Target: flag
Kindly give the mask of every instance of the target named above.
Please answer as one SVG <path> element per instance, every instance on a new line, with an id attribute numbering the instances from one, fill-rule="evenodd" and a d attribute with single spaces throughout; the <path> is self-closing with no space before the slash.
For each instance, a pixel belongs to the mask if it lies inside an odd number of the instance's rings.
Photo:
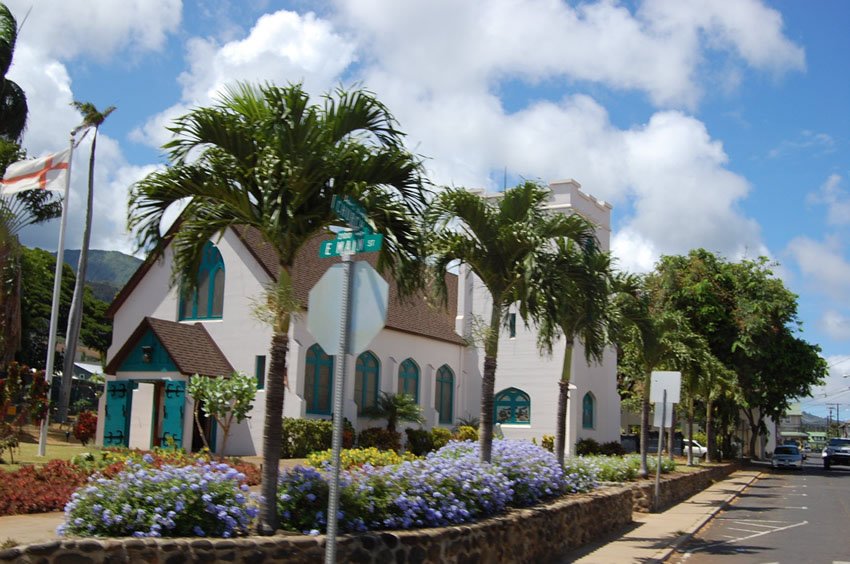
<path id="1" fill-rule="evenodd" d="M 66 177 L 69 166 L 70 148 L 38 159 L 19 161 L 9 165 L 2 180 L 0 180 L 0 194 L 9 195 L 28 190 L 50 190 L 63 191 L 65 187 Z"/>

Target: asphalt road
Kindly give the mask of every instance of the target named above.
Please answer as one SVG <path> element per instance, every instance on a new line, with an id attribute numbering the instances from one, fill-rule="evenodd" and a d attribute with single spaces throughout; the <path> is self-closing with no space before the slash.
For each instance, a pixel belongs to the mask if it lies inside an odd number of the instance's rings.
<path id="1" fill-rule="evenodd" d="M 834 467 L 829 471 L 823 471 L 821 459 L 808 461 L 803 471 L 765 469 L 765 475 L 755 482 L 726 510 L 720 513 L 688 543 L 681 547 L 668 562 L 693 564 L 733 562 L 737 564 L 754 563 L 764 564 L 769 563 L 795 564 L 800 563 L 850 563 L 850 467 Z"/>

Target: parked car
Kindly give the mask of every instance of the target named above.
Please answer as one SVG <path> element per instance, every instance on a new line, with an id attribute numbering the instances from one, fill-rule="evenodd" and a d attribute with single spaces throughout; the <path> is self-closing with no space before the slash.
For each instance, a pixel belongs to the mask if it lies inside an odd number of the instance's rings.
<path id="1" fill-rule="evenodd" d="M 799 448 L 795 445 L 780 445 L 775 448 L 772 458 L 772 468 L 783 468 L 802 469 L 804 457 Z"/>
<path id="2" fill-rule="evenodd" d="M 831 438 L 822 452 L 823 465 L 825 470 L 829 470 L 833 464 L 844 465 L 850 465 L 850 438 Z"/>
<path id="3" fill-rule="evenodd" d="M 690 442 L 688 439 L 684 439 L 683 442 L 682 452 L 683 456 L 688 456 L 689 446 L 692 445 L 692 450 L 694 458 L 701 458 L 705 456 L 707 452 L 707 448 L 703 446 L 695 440 Z"/>

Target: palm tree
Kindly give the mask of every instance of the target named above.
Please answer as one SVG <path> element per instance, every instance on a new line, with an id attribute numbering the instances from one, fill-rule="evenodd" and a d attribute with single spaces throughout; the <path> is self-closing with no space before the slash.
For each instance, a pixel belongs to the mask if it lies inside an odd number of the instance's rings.
<path id="1" fill-rule="evenodd" d="M 95 164 L 97 136 L 101 124 L 116 108 L 112 105 L 101 113 L 92 103 L 75 101 L 71 104 L 82 114 L 83 118 L 81 125 L 74 130 L 74 135 L 81 131 L 93 130 L 93 135 L 89 163 L 86 214 L 84 228 L 73 296 L 69 313 L 68 324 L 65 336 L 65 351 L 60 398 L 57 415 L 57 421 L 63 422 L 67 420 L 68 409 L 70 401 L 74 362 L 82 321 L 83 298 L 89 245 L 91 236 L 92 222 L 94 170 Z"/>
<path id="2" fill-rule="evenodd" d="M 276 250 L 279 261 L 277 288 L 272 290 L 270 368 L 266 388 L 263 457 L 262 493 L 265 500 L 260 517 L 259 532 L 272 535 L 277 528 L 276 498 L 281 438 L 281 423 L 291 316 L 296 305 L 291 303 L 291 274 L 297 251 L 308 241 L 338 222 L 330 209 L 333 195 L 355 197 L 366 209 L 374 229 L 385 236 L 377 266 L 392 273 L 403 292 L 421 286 L 420 236 L 412 219 L 421 213 L 425 198 L 421 162 L 403 147 L 403 137 L 390 111 L 368 91 L 339 89 L 314 105 L 300 85 L 285 86 L 241 84 L 227 89 L 214 106 L 195 109 L 177 120 L 171 130 L 177 137 L 165 146 L 172 166 L 148 176 L 131 189 L 128 225 L 137 231 L 137 247 L 150 250 L 171 243 L 174 250 L 174 282 L 193 290 L 203 245 L 232 226 L 252 227 Z M 185 202 L 180 228 L 161 235 L 160 228 L 166 209 L 177 202 Z"/>
<path id="3" fill-rule="evenodd" d="M 578 215 L 551 214 L 544 209 L 550 190 L 533 182 L 526 182 L 507 191 L 497 198 L 490 198 L 459 188 L 446 189 L 435 198 L 425 216 L 429 241 L 429 253 L 434 259 L 435 286 L 444 299 L 446 291 L 443 273 L 448 266 L 456 261 L 467 264 L 488 290 L 492 300 L 490 316 L 484 340 L 484 368 L 482 378 L 480 422 L 480 460 L 490 463 L 493 434 L 493 400 L 500 330 L 510 305 L 531 294 L 530 284 L 539 278 L 535 275 L 538 260 L 556 237 L 574 239 L 583 249 L 598 246 L 592 225 Z"/>
<path id="4" fill-rule="evenodd" d="M 424 423 L 421 408 L 413 396 L 406 394 L 393 394 L 382 391 L 379 396 L 375 405 L 369 408 L 365 411 L 365 415 L 372 419 L 387 419 L 387 430 L 396 434 L 398 422 Z"/>
<path id="5" fill-rule="evenodd" d="M 14 82 L 5 77 L 11 66 L 18 32 L 16 20 L 5 4 L 0 3 L 0 137 L 13 141 L 19 140 L 25 128 L 28 114 L 28 109 L 26 97 L 22 89 Z"/>
<path id="6" fill-rule="evenodd" d="M 580 248 L 572 241 L 565 239 L 557 239 L 554 252 L 545 254 L 540 261 L 539 278 L 527 300 L 529 313 L 538 327 L 538 345 L 548 353 L 552 353 L 553 344 L 563 336 L 565 343 L 564 358 L 560 377 L 555 439 L 555 453 L 559 462 L 563 467 L 565 456 L 566 420 L 573 353 L 576 337 L 582 342 L 587 363 L 602 361 L 608 338 L 608 321 L 610 317 L 611 267 L 610 255 L 593 248 Z"/>

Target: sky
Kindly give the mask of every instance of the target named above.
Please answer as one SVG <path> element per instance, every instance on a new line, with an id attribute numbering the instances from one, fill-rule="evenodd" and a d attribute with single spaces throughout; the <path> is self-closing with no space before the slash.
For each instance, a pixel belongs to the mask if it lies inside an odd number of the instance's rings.
<path id="1" fill-rule="evenodd" d="M 169 138 L 168 124 L 191 108 L 212 103 L 225 86 L 238 81 L 302 84 L 314 97 L 340 86 L 360 85 L 374 92 L 397 117 L 411 150 L 424 157 L 429 179 L 437 185 L 498 190 L 527 179 L 545 182 L 573 177 L 589 193 L 612 204 L 612 250 L 622 270 L 648 272 L 659 257 L 703 247 L 731 260 L 769 256 L 786 285 L 798 295 L 803 339 L 820 345 L 831 369 L 828 383 L 803 402 L 803 410 L 824 415 L 833 403 L 850 412 L 850 340 L 850 62 L 850 3 L 843 0 L 636 0 L 632 1 L 492 0 L 483 3 L 446 0 L 231 1 L 208 0 L 4 0 L 22 27 L 9 76 L 26 91 L 31 114 L 22 144 L 33 158 L 67 147 L 69 131 L 81 121 L 70 102 L 89 101 L 101 109 L 116 106 L 98 136 L 93 248 L 133 252 L 133 238 L 126 232 L 127 194 L 132 183 L 167 163 L 160 148 Z M 74 153 L 67 248 L 80 248 L 89 138 Z M 56 250 L 58 221 L 24 231 L 24 244 Z"/>

